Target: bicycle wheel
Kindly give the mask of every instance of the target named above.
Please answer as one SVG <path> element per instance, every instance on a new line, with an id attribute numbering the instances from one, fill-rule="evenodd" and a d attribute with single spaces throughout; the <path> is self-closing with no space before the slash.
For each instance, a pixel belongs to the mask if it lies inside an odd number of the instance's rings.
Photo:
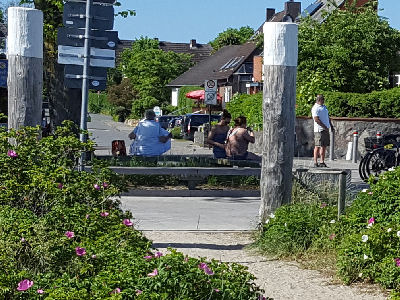
<path id="1" fill-rule="evenodd" d="M 362 156 L 359 166 L 359 174 L 361 179 L 365 182 L 369 181 L 368 180 L 368 176 L 366 170 L 366 163 L 370 156 L 371 156 L 372 152 L 368 152 L 363 158 Z"/>
<path id="2" fill-rule="evenodd" d="M 372 151 L 372 152 L 370 156 L 366 159 L 365 166 L 366 174 L 368 178 L 372 175 L 378 178 L 380 174 L 385 171 L 394 166 L 396 162 L 395 153 L 394 151 L 382 148 Z"/>

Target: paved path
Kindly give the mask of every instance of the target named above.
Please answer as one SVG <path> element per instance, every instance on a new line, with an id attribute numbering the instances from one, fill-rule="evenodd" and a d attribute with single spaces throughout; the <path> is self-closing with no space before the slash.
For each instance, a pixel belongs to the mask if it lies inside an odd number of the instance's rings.
<path id="1" fill-rule="evenodd" d="M 260 197 L 144 197 L 124 196 L 122 199 L 122 208 L 132 212 L 136 222 L 136 228 L 143 230 L 195 230 L 218 231 L 230 231 L 251 230 L 256 228 L 258 211 L 260 204 Z"/>

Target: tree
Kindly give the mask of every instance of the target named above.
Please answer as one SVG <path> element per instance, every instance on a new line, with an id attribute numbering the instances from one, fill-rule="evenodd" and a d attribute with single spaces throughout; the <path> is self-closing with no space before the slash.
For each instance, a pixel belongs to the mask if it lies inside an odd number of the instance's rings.
<path id="1" fill-rule="evenodd" d="M 385 88 L 389 86 L 388 74 L 395 69 L 398 64 L 398 58 L 397 53 L 400 48 L 400 35 L 398 31 L 390 27 L 387 21 L 379 17 L 372 7 L 355 8 L 353 5 L 346 10 L 336 10 L 321 24 L 309 18 L 303 19 L 299 27 L 299 55 L 298 78 L 298 88 L 315 80 L 315 75 L 319 78 L 314 86 L 327 90 L 335 91 L 364 93 Z"/>
<path id="2" fill-rule="evenodd" d="M 133 102 L 133 111 L 134 116 L 138 117 L 142 116 L 144 110 L 157 105 L 165 106 L 169 104 L 170 100 L 170 90 L 166 85 L 173 79 L 180 75 L 192 66 L 191 56 L 187 54 L 179 54 L 171 51 L 166 52 L 158 48 L 158 41 L 143 37 L 135 41 L 131 49 L 127 49 L 122 53 L 119 68 L 124 76 L 130 79 L 132 87 L 137 94 L 137 98 Z"/>
<path id="3" fill-rule="evenodd" d="M 209 43 L 213 48 L 216 51 L 224 46 L 231 45 L 238 45 L 242 44 L 246 42 L 253 36 L 254 32 L 254 31 L 251 27 L 247 26 L 244 26 L 238 29 L 230 28 L 226 30 L 218 34 L 218 35 L 214 40 L 209 42 Z"/>

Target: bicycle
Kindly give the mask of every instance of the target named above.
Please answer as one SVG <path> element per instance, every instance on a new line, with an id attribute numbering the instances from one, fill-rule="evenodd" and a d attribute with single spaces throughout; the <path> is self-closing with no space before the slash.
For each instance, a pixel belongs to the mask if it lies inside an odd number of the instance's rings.
<path id="1" fill-rule="evenodd" d="M 375 178 L 375 183 L 381 173 L 387 171 L 391 168 L 396 167 L 400 165 L 400 136 L 391 135 L 385 139 L 382 139 L 382 143 L 374 143 L 371 150 L 361 159 L 359 167 L 359 172 L 360 176 L 363 181 L 367 182 L 372 174 Z M 367 146 L 367 139 L 366 144 Z"/>

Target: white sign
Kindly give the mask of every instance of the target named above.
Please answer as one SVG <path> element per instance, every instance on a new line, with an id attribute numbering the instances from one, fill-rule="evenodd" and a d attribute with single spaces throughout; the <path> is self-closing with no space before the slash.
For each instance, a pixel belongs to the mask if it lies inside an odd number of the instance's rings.
<path id="1" fill-rule="evenodd" d="M 205 93 L 204 104 L 209 105 L 217 105 L 217 92 L 215 91 L 206 91 Z"/>
<path id="2" fill-rule="evenodd" d="M 160 116 L 161 115 L 161 111 L 160 107 L 156 106 L 153 108 L 153 110 L 156 115 L 156 116 Z"/>
<path id="3" fill-rule="evenodd" d="M 217 92 L 217 80 L 206 80 L 205 83 L 205 91 L 208 92 Z"/>
<path id="4" fill-rule="evenodd" d="M 59 45 L 58 48 L 58 64 L 80 65 L 84 65 L 84 47 L 76 47 Z M 95 67 L 102 67 L 115 68 L 115 50 L 103 49 L 95 48 L 91 48 L 91 53 L 90 66 Z"/>

